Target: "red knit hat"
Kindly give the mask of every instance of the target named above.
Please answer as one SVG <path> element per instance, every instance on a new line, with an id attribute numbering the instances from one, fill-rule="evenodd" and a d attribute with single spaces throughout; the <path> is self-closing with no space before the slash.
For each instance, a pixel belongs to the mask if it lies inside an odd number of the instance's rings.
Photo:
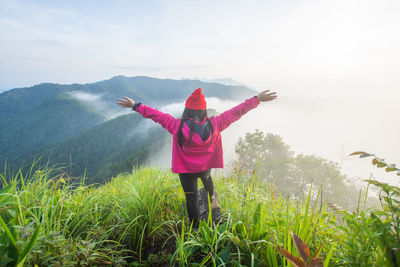
<path id="1" fill-rule="evenodd" d="M 201 88 L 199 88 L 195 90 L 186 101 L 185 103 L 185 107 L 191 109 L 197 110 L 201 110 L 206 109 L 206 103 L 204 95 L 203 96 Z"/>

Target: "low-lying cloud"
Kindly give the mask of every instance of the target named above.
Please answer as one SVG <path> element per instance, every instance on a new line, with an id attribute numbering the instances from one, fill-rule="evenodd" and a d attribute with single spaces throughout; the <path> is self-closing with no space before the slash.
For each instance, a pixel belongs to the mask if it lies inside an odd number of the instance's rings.
<path id="1" fill-rule="evenodd" d="M 94 94 L 86 92 L 80 91 L 71 91 L 73 92 L 69 92 L 69 95 L 75 98 L 80 101 L 87 102 L 96 102 L 100 100 L 103 94 Z"/>
<path id="2" fill-rule="evenodd" d="M 102 98 L 104 94 L 97 94 L 81 91 L 72 91 L 67 94 L 75 99 L 82 102 L 88 106 L 96 112 L 102 115 L 106 119 L 104 120 L 109 120 L 117 117 L 123 115 L 131 113 L 131 109 L 124 109 L 117 106 L 115 102 L 111 101 L 107 101 Z"/>
<path id="3" fill-rule="evenodd" d="M 234 123 L 222 133 L 225 166 L 237 158 L 234 149 L 239 137 L 244 137 L 247 132 L 253 132 L 256 128 L 266 133 L 271 133 L 280 135 L 296 154 L 317 155 L 339 164 L 342 172 L 348 176 L 351 181 L 355 182 L 370 178 L 370 173 L 375 173 L 379 178 L 391 183 L 398 183 L 383 171 L 377 170 L 370 164 L 370 160 L 364 160 L 348 156 L 353 152 L 359 150 L 366 150 L 380 155 L 391 152 L 384 147 L 391 148 L 394 138 L 396 126 L 386 125 L 379 117 L 381 116 L 372 109 L 365 108 L 355 111 L 351 102 L 345 102 L 341 100 L 316 98 L 310 99 L 295 97 L 281 97 L 272 102 L 262 103 L 255 109 L 246 114 L 238 121 Z M 150 159 L 148 164 L 166 168 L 171 168 L 171 138 L 168 144 L 161 148 L 155 156 Z M 214 109 L 221 113 L 239 104 L 238 102 L 213 98 L 207 98 L 207 107 Z M 179 118 L 183 110 L 184 102 L 169 104 L 159 109 Z M 388 138 L 383 141 L 373 137 L 381 135 L 383 127 L 395 129 L 387 132 Z M 377 140 L 381 146 L 377 147 Z M 390 162 L 396 162 L 395 158 Z"/>

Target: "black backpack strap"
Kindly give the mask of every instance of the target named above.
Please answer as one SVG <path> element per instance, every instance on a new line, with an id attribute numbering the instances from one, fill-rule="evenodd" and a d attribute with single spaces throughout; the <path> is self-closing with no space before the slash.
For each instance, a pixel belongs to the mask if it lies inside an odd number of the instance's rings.
<path id="1" fill-rule="evenodd" d="M 184 122 L 186 123 L 185 124 L 196 133 L 199 134 L 202 140 L 205 141 L 209 138 L 211 130 L 210 127 L 208 119 L 204 124 L 200 124 L 192 120 L 188 120 Z"/>

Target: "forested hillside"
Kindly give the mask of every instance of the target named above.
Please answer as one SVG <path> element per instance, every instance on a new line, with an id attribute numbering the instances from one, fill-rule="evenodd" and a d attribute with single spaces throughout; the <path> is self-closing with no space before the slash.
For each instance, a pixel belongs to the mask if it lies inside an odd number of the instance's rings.
<path id="1" fill-rule="evenodd" d="M 35 159 L 40 158 L 40 163 L 44 163 L 48 160 L 53 163 L 66 164 L 70 165 L 71 175 L 81 175 L 86 172 L 89 182 L 99 182 L 106 178 L 123 171 L 131 170 L 133 166 L 142 164 L 153 147 L 160 146 L 165 134 L 156 127 L 145 131 L 140 128 L 141 117 L 137 116 L 121 116 L 122 110 L 115 103 L 117 98 L 129 96 L 136 100 L 158 108 L 164 105 L 184 101 L 194 89 L 201 87 L 206 97 L 215 97 L 227 100 L 241 100 L 256 94 L 255 91 L 244 86 L 230 86 L 214 83 L 208 83 L 195 80 L 183 80 L 161 79 L 146 77 L 131 77 L 117 76 L 108 80 L 87 84 L 78 84 L 64 85 L 45 83 L 27 88 L 13 89 L 0 94 L 0 172 L 7 166 L 10 171 L 26 166 L 30 166 Z"/>
<path id="2" fill-rule="evenodd" d="M 56 144 L 48 146 L 39 152 L 33 153 L 27 157 L 28 161 L 33 161 L 38 154 L 42 155 L 43 159 L 50 159 L 52 163 L 65 163 L 72 176 L 76 177 L 86 173 L 86 183 L 92 183 L 97 182 L 101 183 L 113 176 L 121 172 L 130 172 L 133 167 L 142 165 L 148 158 L 152 154 L 164 143 L 169 136 L 168 132 L 164 131 L 160 126 L 156 125 L 148 129 L 144 129 L 143 124 L 144 119 L 137 114 L 133 113 L 128 115 L 123 115 L 92 128 Z"/>
<path id="3" fill-rule="evenodd" d="M 104 116 L 95 112 L 82 103 L 66 95 L 61 94 L 44 101 L 40 104 L 30 109 L 22 111 L 16 116 L 6 119 L 0 120 L 0 140 L 1 144 L 0 153 L 0 158 L 1 162 L 6 160 L 10 163 L 20 162 L 29 153 L 31 153 L 44 146 L 58 142 L 64 138 L 78 133 L 101 123 L 105 120 Z"/>

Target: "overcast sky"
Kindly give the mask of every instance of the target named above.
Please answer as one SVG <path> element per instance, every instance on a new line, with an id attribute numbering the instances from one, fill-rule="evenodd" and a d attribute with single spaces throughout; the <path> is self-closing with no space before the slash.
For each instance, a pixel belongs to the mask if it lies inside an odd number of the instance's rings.
<path id="1" fill-rule="evenodd" d="M 270 89 L 278 91 L 280 98 L 275 102 L 273 131 L 283 136 L 286 142 L 299 152 L 317 154 L 338 162 L 351 151 L 362 149 L 376 153 L 390 161 L 400 163 L 400 107 L 400 1 L 348 1 L 250 1 L 148 1 L 74 1 L 18 1 L 0 0 L 0 91 L 46 82 L 63 83 L 86 83 L 107 79 L 116 75 L 136 76 L 141 75 L 164 78 L 195 78 L 208 79 L 229 77 L 257 90 Z M 267 118 L 256 124 L 265 129 L 272 129 Z"/>

